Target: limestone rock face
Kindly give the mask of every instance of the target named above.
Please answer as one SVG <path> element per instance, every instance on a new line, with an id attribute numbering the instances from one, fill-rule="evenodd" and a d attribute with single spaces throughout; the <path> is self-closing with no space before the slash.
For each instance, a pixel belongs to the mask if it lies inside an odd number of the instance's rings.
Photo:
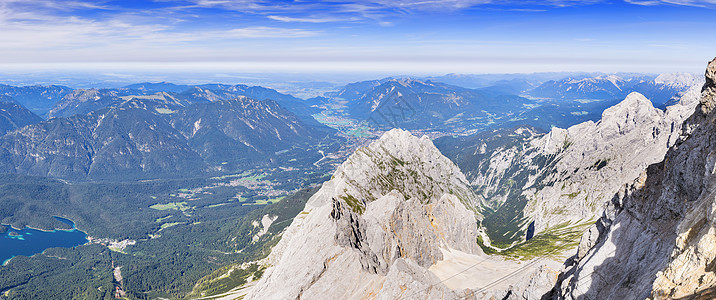
<path id="1" fill-rule="evenodd" d="M 438 151 L 427 137 L 418 138 L 405 131 L 393 129 L 367 147 L 360 149 L 338 168 L 331 179 L 308 201 L 304 210 L 297 216 L 267 260 L 272 265 L 245 299 L 355 299 L 360 298 L 393 299 L 397 297 L 441 299 L 458 298 L 458 294 L 445 286 L 427 268 L 444 258 L 440 249 L 454 249 L 473 254 L 482 254 L 476 243 L 478 214 L 474 207 L 478 199 L 470 189 L 466 179 L 455 165 Z"/>
<path id="2" fill-rule="evenodd" d="M 666 151 L 675 141 L 680 131 L 680 124 L 693 110 L 695 103 L 686 96 L 684 102 L 670 107 L 665 112 L 653 107 L 650 101 L 640 94 L 632 92 L 620 103 L 604 111 L 601 119 L 598 123 L 588 122 L 576 125 L 564 130 L 555 130 L 544 138 L 534 141 L 534 145 L 540 147 L 547 153 L 556 154 L 555 164 L 546 167 L 546 172 L 552 172 L 543 181 L 534 187 L 526 189 L 530 200 L 525 209 L 526 216 L 535 221 L 536 233 L 569 220 L 574 223 L 595 218 L 603 210 L 606 203 L 620 186 L 635 179 L 648 165 L 662 160 Z"/>
<path id="3" fill-rule="evenodd" d="M 480 146 L 460 152 L 462 157 L 450 157 L 458 161 L 482 199 L 483 205 L 496 212 L 486 213 L 482 223 L 493 245 L 516 245 L 525 240 L 525 231 L 533 223 L 536 235 L 543 233 L 549 235 L 553 228 L 570 227 L 577 233 L 587 228 L 571 262 L 585 257 L 593 246 L 599 243 L 601 234 L 608 230 L 610 223 L 599 218 L 611 199 L 624 184 L 634 181 L 651 164 L 662 161 L 668 148 L 676 144 L 681 134 L 683 121 L 693 113 L 699 102 L 701 86 L 694 86 L 681 96 L 680 101 L 664 110 L 657 109 L 641 94 L 631 93 L 620 103 L 604 111 L 600 121 L 582 123 L 566 129 L 555 128 L 542 136 L 527 128 L 519 128 L 496 138 L 486 138 Z M 554 268 L 549 277 L 546 268 L 531 275 L 535 280 L 510 281 L 510 288 L 491 293 L 496 299 L 538 299 L 556 283 L 559 268 Z M 516 225 L 511 228 L 504 226 L 505 221 Z M 472 162 L 468 162 L 468 157 L 477 158 Z M 561 242 L 576 243 L 575 239 Z M 523 230 L 515 233 L 515 227 Z"/>
<path id="4" fill-rule="evenodd" d="M 536 234 L 566 222 L 587 224 L 594 222 L 621 185 L 633 181 L 648 165 L 661 161 L 668 148 L 674 144 L 681 133 L 681 123 L 692 114 L 700 99 L 700 86 L 694 86 L 684 93 L 678 103 L 668 107 L 665 111 L 655 108 L 648 99 L 638 93 L 631 93 L 620 103 L 604 111 L 599 122 L 588 121 L 566 129 L 554 128 L 547 134 L 540 135 L 526 128 L 520 128 L 502 137 L 502 141 L 486 140 L 471 153 L 467 150 L 458 159 L 464 161 L 461 165 L 485 205 L 512 220 L 524 232 L 533 220 Z M 483 225 L 487 227 L 491 237 L 507 236 L 514 232 L 492 232 L 490 227 L 503 221 L 486 216 Z M 512 242 L 524 241 L 524 234 L 516 234 Z M 474 162 L 464 157 L 467 152 L 474 157 Z"/>
<path id="5" fill-rule="evenodd" d="M 631 183 L 625 185 L 611 201 L 591 233 L 585 233 L 576 260 L 562 275 L 551 296 L 558 299 L 652 299 L 712 298 L 716 284 L 716 133 L 716 119 L 713 83 L 716 78 L 716 60 L 709 63 L 699 106 L 694 114 L 684 123 L 682 135 L 667 153 L 663 161 L 652 165 Z"/>
<path id="6" fill-rule="evenodd" d="M 715 105 L 713 100 L 716 94 L 716 58 L 708 64 L 705 76 L 706 78 L 706 82 L 704 85 L 702 90 L 703 96 L 700 103 L 703 114 L 707 114 L 713 109 Z"/>

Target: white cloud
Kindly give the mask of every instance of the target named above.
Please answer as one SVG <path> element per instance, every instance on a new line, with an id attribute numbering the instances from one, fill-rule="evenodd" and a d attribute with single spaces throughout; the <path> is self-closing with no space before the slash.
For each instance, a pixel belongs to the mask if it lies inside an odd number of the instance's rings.
<path id="1" fill-rule="evenodd" d="M 716 4 L 716 0 L 626 0 L 624 1 L 631 4 L 648 6 L 661 5 L 679 5 L 683 6 L 706 7 L 714 7 Z"/>
<path id="2" fill-rule="evenodd" d="M 233 29 L 226 31 L 220 31 L 215 34 L 218 37 L 226 36 L 232 38 L 294 38 L 315 36 L 319 33 L 317 31 L 313 31 L 298 29 L 282 28 L 259 26 L 254 27 L 249 27 Z"/>
<path id="3" fill-rule="evenodd" d="M 341 22 L 356 21 L 360 19 L 354 17 L 350 18 L 326 17 L 317 17 L 299 18 L 283 16 L 273 15 L 268 15 L 267 18 L 278 21 L 285 22 L 294 22 L 317 23 Z"/>
<path id="4" fill-rule="evenodd" d="M 0 54 L 0 62 L 101 61 L 132 60 L 142 61 L 163 59 L 167 56 L 179 61 L 182 57 L 191 57 L 197 50 L 204 56 L 211 56 L 217 44 L 236 46 L 250 40 L 260 42 L 266 39 L 306 38 L 318 35 L 320 31 L 291 28 L 264 26 L 246 26 L 238 23 L 232 27 L 202 29 L 180 30 L 164 16 L 141 15 L 133 13 L 117 12 L 106 18 L 93 18 L 53 13 L 50 1 L 30 0 L 23 2 L 41 5 L 34 9 L 24 5 L 15 5 L 15 0 L 0 0 Z M 94 6 L 72 1 L 70 5 L 83 9 Z"/>
<path id="5" fill-rule="evenodd" d="M 95 1 L 63 1 L 41 0 L 0 0 L 0 6 L 5 7 L 11 7 L 29 9 L 36 11 L 45 11 L 49 10 L 60 11 L 89 10 L 96 9 L 107 10 L 111 7 L 98 3 Z"/>
<path id="6" fill-rule="evenodd" d="M 289 4 L 258 0 L 189 0 L 193 5 L 185 8 L 202 7 L 218 8 L 252 14 L 262 14 L 273 20 L 285 22 L 324 23 L 332 22 L 359 21 L 372 22 L 381 26 L 389 24 L 387 20 L 395 16 L 428 11 L 432 12 L 439 11 L 448 12 L 478 7 L 486 5 L 492 5 L 489 9 L 495 10 L 495 6 L 502 6 L 501 10 L 506 10 L 530 12 L 541 12 L 545 10 L 539 7 L 561 7 L 594 4 L 608 0 L 530 0 L 523 1 L 511 0 L 358 0 L 352 1 L 332 0 L 313 2 L 305 1 L 295 1 Z M 319 16 L 315 15 L 316 10 L 323 13 Z"/>

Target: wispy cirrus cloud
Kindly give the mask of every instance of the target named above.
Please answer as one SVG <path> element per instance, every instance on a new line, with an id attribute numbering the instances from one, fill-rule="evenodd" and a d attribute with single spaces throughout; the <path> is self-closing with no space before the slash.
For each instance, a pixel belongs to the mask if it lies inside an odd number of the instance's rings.
<path id="1" fill-rule="evenodd" d="M 22 6 L 39 10 L 49 9 L 61 11 L 71 11 L 81 9 L 110 9 L 110 6 L 107 6 L 105 1 L 85 1 L 77 0 L 63 1 L 41 0 L 4 0 L 0 2 L 0 6 L 7 6 L 20 7 Z"/>
<path id="2" fill-rule="evenodd" d="M 416 10 L 457 10 L 478 7 L 484 5 L 506 5 L 517 8 L 531 6 L 553 6 L 557 7 L 583 5 L 589 5 L 607 1 L 605 0 L 544 0 L 540 1 L 532 0 L 523 1 L 511 0 L 366 0 L 344 1 L 299 1 L 293 2 L 289 5 L 279 2 L 256 0 L 189 0 L 197 6 L 202 7 L 220 7 L 234 10 L 258 12 L 271 12 L 290 11 L 294 12 L 307 11 L 320 8 L 325 9 L 332 9 L 336 12 L 361 12 L 383 10 L 401 10 L 405 11 Z"/>
<path id="3" fill-rule="evenodd" d="M 269 15 L 267 18 L 278 21 L 285 22 L 291 22 L 314 23 L 320 23 L 339 22 L 343 22 L 358 21 L 360 18 L 352 17 L 347 18 L 329 17 L 293 17 L 273 15 Z"/>
<path id="4" fill-rule="evenodd" d="M 21 1 L 3 0 L 0 4 L 0 48 L 0 62 L 37 62 L 54 60 L 73 61 L 131 59 L 135 60 L 149 57 L 162 58 L 161 53 L 175 53 L 175 59 L 180 59 L 181 55 L 189 56 L 193 52 L 200 52 L 207 56 L 216 51 L 215 44 L 237 45 L 250 40 L 273 39 L 293 39 L 317 36 L 322 31 L 277 26 L 231 23 L 222 26 L 178 28 L 189 16 L 180 16 L 180 21 L 168 22 L 163 10 L 156 11 L 146 10 L 139 12 L 115 8 L 103 2 L 60 1 L 30 0 Z M 86 10 L 107 10 L 107 14 L 84 14 Z"/>
<path id="5" fill-rule="evenodd" d="M 684 6 L 705 7 L 716 8 L 716 0 L 626 0 L 624 1 L 631 4 L 647 6 L 664 5 L 677 5 Z"/>
<path id="6" fill-rule="evenodd" d="M 563 7 L 591 5 L 607 1 L 607 0 L 529 0 L 524 1 L 510 0 L 366 0 L 344 1 L 338 0 L 316 1 L 297 1 L 289 3 L 258 0 L 189 0 L 192 4 L 183 8 L 216 8 L 243 13 L 263 15 L 272 20 L 286 22 L 318 23 L 351 22 L 365 21 L 383 26 L 393 23 L 389 19 L 406 15 L 419 14 L 427 12 L 433 13 L 438 12 L 446 13 L 469 9 L 484 9 L 496 11 L 543 12 L 550 7 Z M 321 11 L 322 15 L 315 15 L 317 11 Z"/>
<path id="7" fill-rule="evenodd" d="M 219 37 L 244 38 L 295 38 L 310 37 L 318 35 L 318 31 L 288 28 L 282 28 L 263 26 L 254 26 L 252 27 L 247 27 L 215 32 L 214 36 Z"/>

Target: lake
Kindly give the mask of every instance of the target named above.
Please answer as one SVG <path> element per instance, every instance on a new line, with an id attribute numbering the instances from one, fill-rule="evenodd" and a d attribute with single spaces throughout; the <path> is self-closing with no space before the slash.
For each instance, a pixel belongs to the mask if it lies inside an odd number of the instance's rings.
<path id="1" fill-rule="evenodd" d="M 87 242 L 85 233 L 74 228 L 74 223 L 66 218 L 54 217 L 59 221 L 73 226 L 72 230 L 64 230 L 44 231 L 28 228 L 20 230 L 15 230 L 6 225 L 7 231 L 0 235 L 0 259 L 3 265 L 10 259 L 15 256 L 22 255 L 29 256 L 40 253 L 49 248 L 58 247 L 64 247 L 68 248 L 84 244 Z"/>

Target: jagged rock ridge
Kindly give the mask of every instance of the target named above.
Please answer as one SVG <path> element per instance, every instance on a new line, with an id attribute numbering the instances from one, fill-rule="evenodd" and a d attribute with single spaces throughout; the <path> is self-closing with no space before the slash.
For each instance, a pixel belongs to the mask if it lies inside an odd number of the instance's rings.
<path id="1" fill-rule="evenodd" d="M 418 138 L 405 131 L 395 129 L 388 132 L 377 141 L 353 154 L 308 202 L 304 210 L 297 216 L 267 260 L 272 265 L 248 295 L 246 299 L 295 299 L 352 299 L 363 298 L 392 299 L 400 297 L 456 298 L 457 294 L 442 284 L 438 278 L 426 269 L 443 258 L 442 251 L 452 249 L 475 254 L 481 252 L 476 244 L 477 222 L 473 206 L 477 199 L 456 166 L 441 154 L 427 137 Z"/>
<path id="2" fill-rule="evenodd" d="M 684 124 L 681 137 L 667 153 L 663 161 L 652 165 L 633 182 L 624 186 L 612 200 L 601 218 L 582 238 L 578 252 L 574 259 L 567 262 L 569 268 L 561 275 L 558 283 L 550 296 L 557 299 L 651 299 L 714 298 L 716 283 L 716 197 L 713 192 L 716 188 L 716 125 L 715 100 L 716 58 L 709 63 L 699 105 L 695 112 Z"/>
<path id="3" fill-rule="evenodd" d="M 496 237 L 498 243 L 506 246 L 524 240 L 525 231 L 530 224 L 534 224 L 536 234 L 567 222 L 586 224 L 597 219 L 605 205 L 622 184 L 632 181 L 650 164 L 661 160 L 669 146 L 673 145 L 680 132 L 681 122 L 692 113 L 698 101 L 698 88 L 694 87 L 682 97 L 680 102 L 663 111 L 653 107 L 652 103 L 641 94 L 631 93 L 620 103 L 604 111 L 599 122 L 588 121 L 566 129 L 554 128 L 547 134 L 540 134 L 529 128 L 520 128 L 509 131 L 501 131 L 491 136 L 480 136 L 455 146 L 442 141 L 437 142 L 446 155 L 458 163 L 480 196 L 484 198 L 487 210 L 483 224 L 492 238 Z"/>

